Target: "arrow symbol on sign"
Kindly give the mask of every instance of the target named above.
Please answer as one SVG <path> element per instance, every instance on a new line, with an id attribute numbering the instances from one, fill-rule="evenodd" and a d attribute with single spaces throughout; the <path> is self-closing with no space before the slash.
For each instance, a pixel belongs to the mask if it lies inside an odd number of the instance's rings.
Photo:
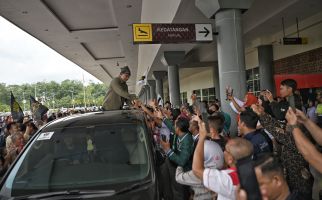
<path id="1" fill-rule="evenodd" d="M 205 36 L 203 37 L 207 37 L 210 32 L 206 27 L 204 27 L 204 31 L 199 31 L 199 33 L 205 33 Z"/>

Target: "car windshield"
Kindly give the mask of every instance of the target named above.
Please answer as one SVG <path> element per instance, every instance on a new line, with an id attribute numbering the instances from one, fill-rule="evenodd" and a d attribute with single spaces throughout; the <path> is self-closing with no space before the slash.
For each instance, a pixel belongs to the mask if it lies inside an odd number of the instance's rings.
<path id="1" fill-rule="evenodd" d="M 94 190 L 116 190 L 124 186 L 125 183 L 132 183 L 136 181 L 141 180 L 148 176 L 149 172 L 149 163 L 145 128 L 139 124 L 116 124 L 110 125 L 84 127 L 80 127 L 57 129 L 40 133 L 24 153 L 11 172 L 8 177 L 1 192 L 1 194 L 10 192 L 10 196 L 19 196 L 47 192 L 63 190 L 83 189 Z"/>

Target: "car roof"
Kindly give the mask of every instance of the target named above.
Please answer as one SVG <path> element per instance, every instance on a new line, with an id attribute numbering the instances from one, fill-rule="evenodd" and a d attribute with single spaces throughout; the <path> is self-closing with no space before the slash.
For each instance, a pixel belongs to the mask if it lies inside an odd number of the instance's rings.
<path id="1" fill-rule="evenodd" d="M 95 126 L 107 124 L 115 124 L 132 123 L 136 123 L 139 121 L 138 120 L 143 122 L 144 120 L 144 116 L 142 111 L 134 110 L 118 110 L 114 111 L 110 111 L 94 112 L 82 114 L 78 114 L 65 117 L 54 121 L 50 123 L 43 128 L 43 130 L 54 129 L 68 128 L 77 127 L 82 127 Z"/>

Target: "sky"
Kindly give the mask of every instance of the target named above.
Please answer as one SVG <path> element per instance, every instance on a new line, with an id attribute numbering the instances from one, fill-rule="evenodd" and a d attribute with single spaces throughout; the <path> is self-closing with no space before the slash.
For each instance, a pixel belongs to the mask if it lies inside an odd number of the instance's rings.
<path id="1" fill-rule="evenodd" d="M 83 81 L 83 73 L 84 75 L 85 83 L 88 83 L 90 80 L 96 83 L 100 81 L 75 64 L 59 54 L 38 40 L 14 25 L 2 17 L 0 15 L 0 83 L 4 83 L 8 85 L 15 84 L 19 85 L 25 83 L 34 83 L 42 81 L 48 82 L 52 81 L 60 82 L 66 79 L 79 80 Z"/>

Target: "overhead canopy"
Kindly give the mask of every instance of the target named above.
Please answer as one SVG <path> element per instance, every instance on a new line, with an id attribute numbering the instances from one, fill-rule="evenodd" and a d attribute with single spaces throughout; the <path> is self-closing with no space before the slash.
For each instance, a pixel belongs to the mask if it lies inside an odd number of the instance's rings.
<path id="1" fill-rule="evenodd" d="M 214 19 L 208 19 L 196 8 L 194 0 L 22 0 L 0 0 L 0 15 L 41 41 L 103 82 L 108 83 L 113 77 L 118 75 L 122 66 L 129 65 L 132 75 L 128 83 L 130 92 L 137 92 L 136 81 L 145 75 L 150 79 L 153 70 L 166 70 L 160 60 L 164 51 L 185 51 L 186 55 L 184 66 L 190 68 L 198 66 L 215 66 L 217 60 L 216 41 L 209 44 L 166 44 L 134 45 L 132 39 L 132 29 L 131 24 L 138 23 L 214 23 Z M 281 18 L 285 16 L 285 27 L 293 25 L 297 16 L 301 20 L 313 15 L 321 11 L 322 0 L 312 0 L 308 1 L 302 0 L 255 0 L 251 8 L 243 14 L 244 30 L 244 40 L 246 47 L 257 39 L 281 31 Z M 190 69 L 185 73 L 179 75 L 188 76 L 194 71 Z"/>

